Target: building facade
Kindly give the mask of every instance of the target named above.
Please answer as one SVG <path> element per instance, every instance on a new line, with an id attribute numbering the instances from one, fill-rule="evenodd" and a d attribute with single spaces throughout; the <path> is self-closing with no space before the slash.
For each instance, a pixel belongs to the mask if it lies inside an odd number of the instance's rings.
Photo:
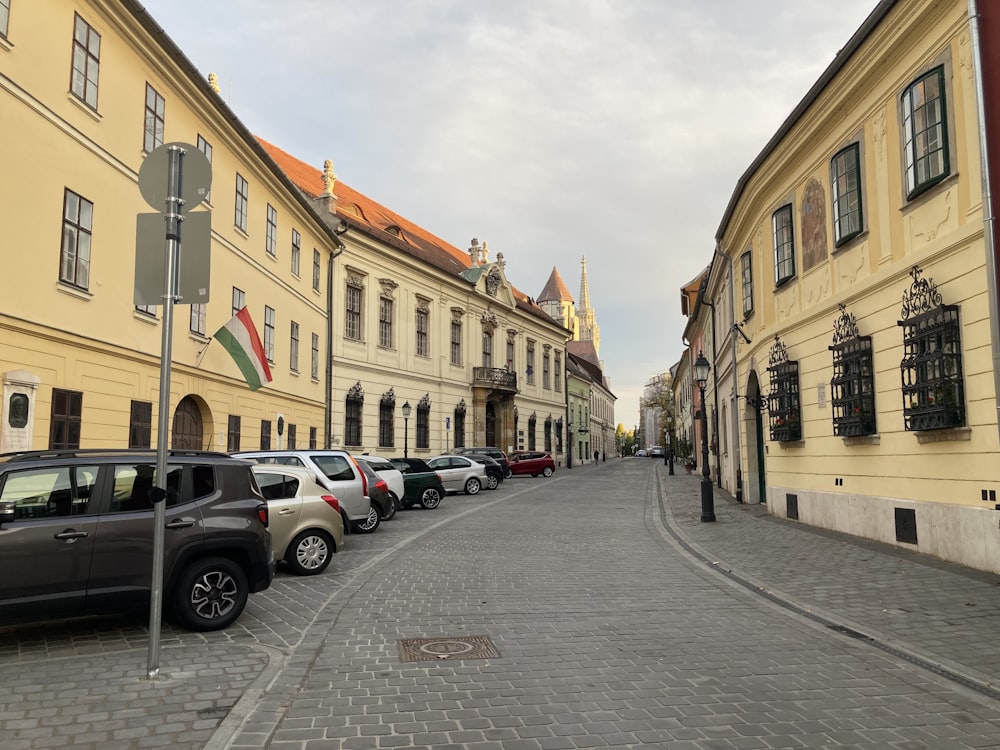
<path id="1" fill-rule="evenodd" d="M 734 302 L 728 342 L 717 337 L 714 366 L 728 383 L 718 385 L 717 400 L 736 413 L 745 499 L 766 502 L 771 514 L 912 549 L 977 568 L 1000 572 L 998 433 L 996 260 L 986 152 L 1000 101 L 993 71 L 983 71 L 981 50 L 996 48 L 997 7 L 960 0 L 888 0 L 881 2 L 741 178 L 721 223 L 705 298 L 718 312 L 728 295 Z M 712 325 L 703 306 L 697 329 L 709 334 Z M 735 369 L 718 361 L 735 347 Z"/>

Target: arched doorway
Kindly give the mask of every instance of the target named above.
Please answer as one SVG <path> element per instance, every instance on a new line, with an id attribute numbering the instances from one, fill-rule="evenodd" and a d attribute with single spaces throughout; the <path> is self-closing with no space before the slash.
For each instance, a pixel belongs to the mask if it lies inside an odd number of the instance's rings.
<path id="1" fill-rule="evenodd" d="M 496 431 L 497 419 L 494 405 L 492 401 L 487 401 L 486 406 L 486 446 L 498 446 Z"/>
<path id="2" fill-rule="evenodd" d="M 766 503 L 766 490 L 764 428 L 762 414 L 763 399 L 761 394 L 758 380 L 755 372 L 750 372 L 746 391 L 746 406 L 744 424 L 746 424 L 748 464 L 747 490 L 749 494 L 748 502 Z"/>
<path id="3" fill-rule="evenodd" d="M 173 419 L 171 448 L 185 450 L 203 450 L 204 432 L 202 414 L 197 401 L 191 396 L 185 396 L 178 405 L 175 411 Z"/>

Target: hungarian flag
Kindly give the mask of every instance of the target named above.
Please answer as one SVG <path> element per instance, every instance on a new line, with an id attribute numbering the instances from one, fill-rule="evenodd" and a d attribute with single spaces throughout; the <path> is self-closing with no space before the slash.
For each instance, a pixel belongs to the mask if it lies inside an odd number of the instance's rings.
<path id="1" fill-rule="evenodd" d="M 247 381 L 251 390 L 255 391 L 270 382 L 272 378 L 261 341 L 247 307 L 242 307 L 235 316 L 214 334 L 214 338 L 220 341 L 233 358 Z"/>

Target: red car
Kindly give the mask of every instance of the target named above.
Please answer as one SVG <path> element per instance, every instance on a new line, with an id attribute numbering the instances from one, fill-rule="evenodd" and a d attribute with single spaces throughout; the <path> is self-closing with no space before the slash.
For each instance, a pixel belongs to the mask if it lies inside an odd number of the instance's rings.
<path id="1" fill-rule="evenodd" d="M 509 469 L 513 475 L 527 475 L 536 476 L 541 475 L 547 477 L 551 476 L 555 470 L 555 463 L 550 454 L 546 452 L 529 451 L 515 454 L 509 459 Z"/>

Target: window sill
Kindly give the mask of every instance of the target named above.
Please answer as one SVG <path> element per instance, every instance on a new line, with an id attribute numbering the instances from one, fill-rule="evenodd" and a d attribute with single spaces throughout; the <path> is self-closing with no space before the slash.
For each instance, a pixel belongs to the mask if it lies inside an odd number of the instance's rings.
<path id="1" fill-rule="evenodd" d="M 10 41 L 9 39 L 2 35 L 0 35 L 0 50 L 3 50 L 9 52 L 13 49 L 14 45 Z"/>
<path id="2" fill-rule="evenodd" d="M 870 435 L 862 435 L 842 438 L 844 446 L 871 445 L 880 445 L 880 434 L 872 434 Z"/>
<path id="3" fill-rule="evenodd" d="M 948 428 L 937 430 L 924 431 L 915 433 L 918 444 L 958 441 L 970 441 L 972 429 L 969 427 L 959 427 L 955 428 Z"/>
<path id="4" fill-rule="evenodd" d="M 91 117 L 97 122 L 101 122 L 103 119 L 102 115 L 97 111 L 89 106 L 70 91 L 71 92 L 67 92 L 67 98 L 69 101 L 83 112 Z"/>
<path id="5" fill-rule="evenodd" d="M 241 236 L 245 239 L 249 239 L 250 237 L 249 233 L 238 225 L 234 224 L 234 230 Z"/>
<path id="6" fill-rule="evenodd" d="M 85 301 L 93 299 L 94 295 L 90 291 L 76 287 L 61 281 L 57 283 L 57 290 L 61 292 Z"/>
<path id="7" fill-rule="evenodd" d="M 159 318 L 155 315 L 149 315 L 148 313 L 142 312 L 136 309 L 133 309 L 133 318 L 147 324 L 154 325 L 158 324 Z"/>

